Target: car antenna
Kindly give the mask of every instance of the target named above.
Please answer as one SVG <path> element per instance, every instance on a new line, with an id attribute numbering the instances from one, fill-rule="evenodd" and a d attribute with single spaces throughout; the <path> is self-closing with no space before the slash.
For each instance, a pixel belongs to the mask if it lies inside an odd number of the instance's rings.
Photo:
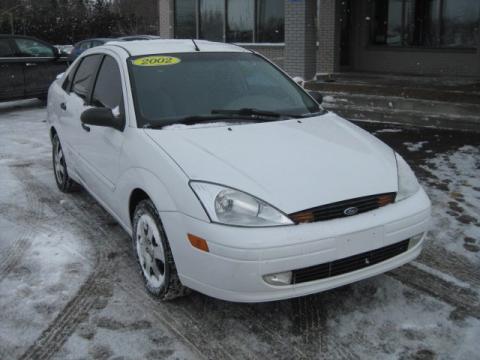
<path id="1" fill-rule="evenodd" d="M 196 43 L 194 39 L 192 39 L 193 45 L 194 43 L 195 49 L 196 51 L 200 51 L 200 49 Z"/>

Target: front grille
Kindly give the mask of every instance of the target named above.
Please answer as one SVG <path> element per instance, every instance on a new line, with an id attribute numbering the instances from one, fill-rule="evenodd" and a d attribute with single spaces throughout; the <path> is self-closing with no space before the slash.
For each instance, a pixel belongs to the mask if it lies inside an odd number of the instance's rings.
<path id="1" fill-rule="evenodd" d="M 343 274 L 371 266 L 392 258 L 405 252 L 408 248 L 409 241 L 408 239 L 398 243 L 356 255 L 330 262 L 306 268 L 294 270 L 292 273 L 292 284 L 301 283 L 327 278 Z"/>
<path id="2" fill-rule="evenodd" d="M 288 216 L 296 223 L 305 223 L 321 221 L 350 216 L 353 215 L 370 211 L 394 202 L 396 193 L 387 193 L 385 194 L 380 194 L 362 197 L 336 202 L 302 211 L 291 214 Z"/>

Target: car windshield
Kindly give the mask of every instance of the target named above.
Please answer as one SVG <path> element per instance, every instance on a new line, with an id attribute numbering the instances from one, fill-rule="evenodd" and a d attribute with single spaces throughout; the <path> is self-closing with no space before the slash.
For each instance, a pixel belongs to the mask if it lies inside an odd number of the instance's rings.
<path id="1" fill-rule="evenodd" d="M 139 56 L 128 58 L 128 62 L 135 104 L 138 127 L 158 127 L 182 121 L 209 122 L 213 119 L 238 119 L 250 117 L 261 120 L 270 117 L 269 121 L 312 115 L 321 111 L 319 105 L 287 76 L 259 56 L 252 53 L 233 52 L 229 53 L 211 52 L 197 52 Z"/>

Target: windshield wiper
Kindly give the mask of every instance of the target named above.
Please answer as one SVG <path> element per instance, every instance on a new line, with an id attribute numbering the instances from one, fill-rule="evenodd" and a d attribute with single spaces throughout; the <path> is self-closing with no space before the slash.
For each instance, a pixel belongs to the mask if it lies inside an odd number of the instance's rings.
<path id="1" fill-rule="evenodd" d="M 200 123 L 232 122 L 259 122 L 274 121 L 274 119 L 262 118 L 236 114 L 214 114 L 210 115 L 200 115 L 181 117 L 166 119 L 159 121 L 159 123 L 149 123 L 142 126 L 145 128 L 150 128 L 157 129 L 176 124 L 192 125 Z"/>
<path id="2" fill-rule="evenodd" d="M 296 118 L 301 118 L 303 115 L 290 114 L 275 112 L 262 110 L 251 108 L 243 108 L 239 109 L 232 110 L 228 109 L 214 109 L 210 112 L 213 114 L 234 115 L 256 117 L 264 117 L 279 118 L 283 117 Z"/>

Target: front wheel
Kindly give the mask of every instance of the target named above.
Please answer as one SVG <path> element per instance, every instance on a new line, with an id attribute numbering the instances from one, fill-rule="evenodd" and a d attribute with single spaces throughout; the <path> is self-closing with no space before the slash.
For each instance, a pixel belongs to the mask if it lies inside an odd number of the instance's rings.
<path id="1" fill-rule="evenodd" d="M 133 225 L 133 235 L 132 233 L 133 246 L 140 272 L 147 290 L 152 296 L 161 300 L 171 300 L 178 297 L 186 295 L 188 291 L 180 282 L 171 250 L 157 210 L 150 200 L 144 200 L 139 203 L 134 212 Z"/>
<path id="2" fill-rule="evenodd" d="M 56 183 L 60 191 L 67 193 L 72 192 L 78 189 L 79 185 L 75 181 L 71 179 L 68 173 L 67 166 L 64 154 L 59 138 L 57 134 L 55 134 L 52 139 L 52 156 L 53 166 Z"/>

